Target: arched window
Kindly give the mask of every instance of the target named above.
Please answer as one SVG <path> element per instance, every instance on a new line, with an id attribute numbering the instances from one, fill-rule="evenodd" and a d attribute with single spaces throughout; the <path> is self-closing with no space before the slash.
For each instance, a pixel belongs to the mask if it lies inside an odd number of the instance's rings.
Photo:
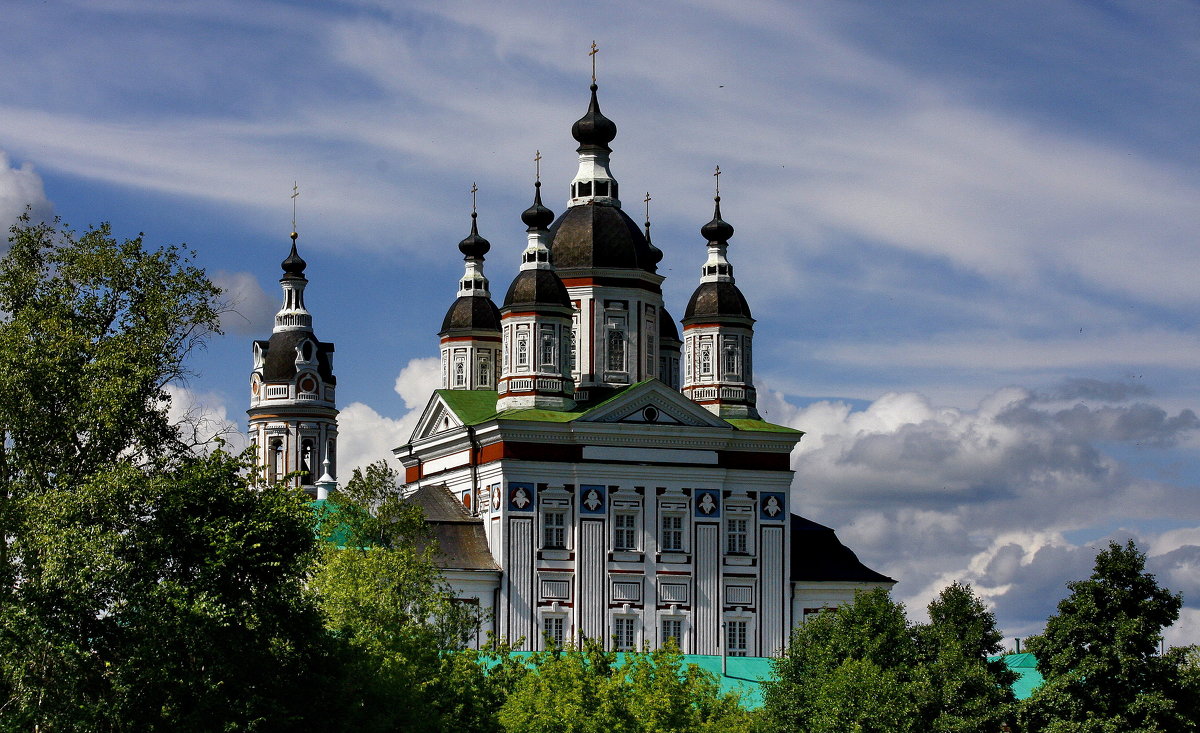
<path id="1" fill-rule="evenodd" d="M 464 386 L 466 381 L 465 378 L 465 364 L 463 359 L 459 358 L 455 360 L 454 368 L 455 374 L 454 381 L 455 379 L 455 386 Z"/>
<path id="2" fill-rule="evenodd" d="M 311 484 L 315 478 L 313 472 L 314 458 L 313 451 L 314 445 L 312 439 L 304 439 L 301 445 L 301 461 L 300 470 L 306 474 L 301 479 L 302 483 Z"/>
<path id="3" fill-rule="evenodd" d="M 479 386 L 488 386 L 491 382 L 491 371 L 490 362 L 487 356 L 481 356 L 479 362 Z"/>
<path id="4" fill-rule="evenodd" d="M 282 439 L 276 438 L 270 441 L 269 446 L 269 471 L 268 480 L 273 483 L 280 481 L 284 474 L 284 451 Z"/>
<path id="5" fill-rule="evenodd" d="M 626 365 L 625 342 L 625 336 L 624 331 L 618 328 L 613 328 L 609 331 L 608 338 L 608 358 L 607 362 L 609 371 L 625 371 Z"/>
<path id="6" fill-rule="evenodd" d="M 706 342 L 701 344 L 700 351 L 700 374 L 705 376 L 712 374 L 712 351 L 710 343 Z"/>

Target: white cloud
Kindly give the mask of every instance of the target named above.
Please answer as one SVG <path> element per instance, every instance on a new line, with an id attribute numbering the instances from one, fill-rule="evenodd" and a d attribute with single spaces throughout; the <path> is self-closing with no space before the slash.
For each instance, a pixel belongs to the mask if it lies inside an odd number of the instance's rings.
<path id="1" fill-rule="evenodd" d="M 1096 551 L 1112 539 L 1135 537 L 1150 556 L 1148 565 L 1164 584 L 1185 594 L 1185 602 L 1200 606 L 1200 513 L 1190 488 L 1142 476 L 1125 461 L 1129 450 L 1146 452 L 1164 462 L 1191 455 L 1200 420 L 1187 408 L 1174 414 L 1144 400 L 1144 392 L 1125 383 L 1074 380 L 1041 392 L 1015 387 L 997 390 L 970 410 L 936 406 L 918 393 L 888 393 L 860 411 L 840 402 L 821 401 L 796 410 L 768 396 L 773 411 L 807 433 L 793 457 L 797 511 L 839 529 L 839 536 L 869 565 L 901 581 L 896 592 L 916 611 L 952 580 L 971 582 L 994 606 L 1007 631 L 1020 635 L 1034 632 L 1066 592 L 1066 581 L 1088 577 Z M 1155 529 L 1163 516 L 1195 526 L 1169 530 Z M 1086 543 L 1069 541 L 1068 536 L 1097 537 Z M 1087 394 L 1091 404 L 1071 400 Z"/>
<path id="2" fill-rule="evenodd" d="M 252 273 L 217 270 L 211 274 L 211 280 L 224 291 L 223 298 L 232 308 L 221 315 L 221 326 L 225 333 L 256 336 L 271 330 L 273 323 L 273 315 L 278 306 L 267 294 Z"/>
<path id="3" fill-rule="evenodd" d="M 411 410 L 419 410 L 424 408 L 432 392 L 441 387 L 440 364 L 440 358 L 436 357 L 412 359 L 401 371 L 395 381 L 395 390 L 404 400 L 405 406 Z"/>
<path id="4" fill-rule="evenodd" d="M 239 453 L 249 445 L 248 437 L 240 429 L 239 424 L 229 418 L 227 407 L 221 395 L 211 392 L 197 392 L 176 384 L 168 384 L 165 390 L 171 398 L 167 414 L 170 423 L 179 427 L 184 440 L 198 450 L 207 451 L 215 447 L 214 438 L 225 441 L 224 450 L 235 454 Z"/>
<path id="5" fill-rule="evenodd" d="M 368 405 L 357 401 L 342 409 L 339 415 L 339 479 L 345 481 L 353 469 L 380 460 L 385 460 L 394 465 L 392 450 L 408 441 L 433 390 L 440 387 L 439 359 L 434 357 L 411 359 L 400 372 L 395 382 L 395 391 L 403 398 L 408 412 L 395 419 L 381 415 Z"/>
<path id="6" fill-rule="evenodd" d="M 19 167 L 12 165 L 8 155 L 4 150 L 0 150 L 0 229 L 4 229 L 0 239 L 6 239 L 8 229 L 27 208 L 31 208 L 31 216 L 37 220 L 45 220 L 53 216 L 53 204 L 46 198 L 42 179 L 27 160 Z"/>

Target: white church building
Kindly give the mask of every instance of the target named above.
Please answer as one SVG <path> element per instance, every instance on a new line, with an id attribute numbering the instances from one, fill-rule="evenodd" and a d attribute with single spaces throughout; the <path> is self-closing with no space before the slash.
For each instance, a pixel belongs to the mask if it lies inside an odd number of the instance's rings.
<path id="1" fill-rule="evenodd" d="M 661 252 L 651 243 L 649 222 L 640 227 L 624 212 L 609 161 L 617 126 L 601 113 L 594 82 L 587 113 L 571 127 L 580 160 L 564 213 L 556 217 L 542 202 L 540 180 L 534 182 L 533 204 L 520 215 L 528 236 L 519 271 L 497 308 L 483 266 L 490 247 L 472 216 L 470 235 L 459 243 L 466 270 L 439 330 L 442 378 L 408 442 L 393 451 L 403 471 L 405 494 L 423 507 L 441 547 L 440 563 L 458 599 L 481 606 L 487 631 L 539 650 L 546 642 L 596 638 L 619 650 L 660 645 L 673 636 L 685 653 L 766 656 L 777 652 L 804 616 L 851 600 L 855 591 L 896 582 L 864 566 L 831 530 L 795 513 L 790 455 L 804 433 L 764 421 L 757 412 L 753 375 L 753 317 L 726 254 L 734 229 L 721 218 L 719 188 L 712 220 L 702 226 L 696 249 L 700 280 L 683 312 L 682 336 L 662 297 Z M 249 429 L 270 478 L 303 470 L 302 484 L 315 496 L 335 484 L 337 428 L 331 344 L 317 340 L 302 297 L 307 281 L 293 238 L 292 251 L 283 264 L 284 303 L 269 341 L 255 341 Z"/>

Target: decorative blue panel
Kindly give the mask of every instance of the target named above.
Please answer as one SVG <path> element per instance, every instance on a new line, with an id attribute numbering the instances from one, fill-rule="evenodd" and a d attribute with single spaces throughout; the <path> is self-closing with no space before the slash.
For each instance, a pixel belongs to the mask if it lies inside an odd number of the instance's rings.
<path id="1" fill-rule="evenodd" d="M 509 511 L 514 511 L 533 512 L 536 507 L 536 491 L 533 483 L 515 482 L 510 482 L 508 492 Z"/>
<path id="2" fill-rule="evenodd" d="M 762 492 L 760 495 L 760 521 L 782 521 L 788 516 L 785 494 L 773 492 Z"/>
<path id="3" fill-rule="evenodd" d="M 695 510 L 695 516 L 698 518 L 719 518 L 721 515 L 721 492 L 714 490 L 696 490 L 693 495 Z"/>
<path id="4" fill-rule="evenodd" d="M 580 485 L 580 491 L 579 512 L 583 515 L 600 515 L 605 514 L 607 509 L 606 502 L 606 487 L 602 485 Z"/>

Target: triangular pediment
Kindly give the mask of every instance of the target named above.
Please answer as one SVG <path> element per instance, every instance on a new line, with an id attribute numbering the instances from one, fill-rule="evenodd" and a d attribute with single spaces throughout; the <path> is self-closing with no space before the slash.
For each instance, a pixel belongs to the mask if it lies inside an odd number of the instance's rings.
<path id="1" fill-rule="evenodd" d="M 408 442 L 413 442 L 462 427 L 463 422 L 440 395 L 435 392 L 431 396 Z"/>
<path id="2" fill-rule="evenodd" d="M 732 428 L 730 424 L 656 379 L 633 386 L 581 416 L 577 422 L 626 423 Z"/>

